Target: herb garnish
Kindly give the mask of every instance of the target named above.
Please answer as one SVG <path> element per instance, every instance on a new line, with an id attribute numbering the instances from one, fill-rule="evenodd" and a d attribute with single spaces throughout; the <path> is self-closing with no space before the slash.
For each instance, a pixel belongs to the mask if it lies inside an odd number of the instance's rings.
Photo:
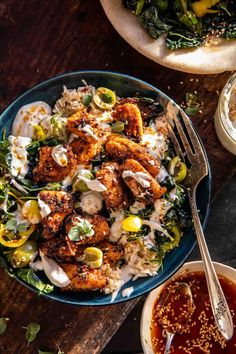
<path id="1" fill-rule="evenodd" d="M 200 103 L 197 100 L 197 95 L 193 93 L 186 93 L 185 97 L 186 103 L 185 113 L 190 116 L 194 116 L 199 113 L 199 111 L 201 107 Z"/>
<path id="2" fill-rule="evenodd" d="M 9 219 L 5 225 L 5 227 L 7 230 L 17 232 L 15 231 L 22 232 L 23 232 L 27 230 L 28 226 L 26 223 L 21 223 L 17 224 L 17 221 L 13 219 Z"/>
<path id="3" fill-rule="evenodd" d="M 32 322 L 28 324 L 27 327 L 24 327 L 22 328 L 26 329 L 25 337 L 28 342 L 28 345 L 36 339 L 38 332 L 39 334 L 40 328 L 41 328 L 39 324 L 34 322 Z"/>
<path id="4" fill-rule="evenodd" d="M 79 241 L 87 237 L 89 237 L 93 235 L 94 233 L 92 226 L 87 220 L 81 220 L 81 221 L 77 223 L 78 224 L 72 227 L 71 228 L 68 234 L 68 237 L 73 241 Z"/>

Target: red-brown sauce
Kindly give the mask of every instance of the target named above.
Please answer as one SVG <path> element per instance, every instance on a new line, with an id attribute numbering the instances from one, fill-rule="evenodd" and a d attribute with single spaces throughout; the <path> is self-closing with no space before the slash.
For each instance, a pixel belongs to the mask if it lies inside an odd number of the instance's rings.
<path id="1" fill-rule="evenodd" d="M 185 272 L 168 284 L 167 286 L 178 281 L 186 282 L 190 287 L 192 292 L 195 308 L 194 312 L 183 333 L 179 334 L 176 334 L 173 340 L 170 354 L 236 354 L 236 328 L 235 328 L 233 337 L 230 341 L 226 342 L 218 330 L 214 321 L 204 273 L 200 272 L 189 273 Z M 151 331 L 153 349 L 156 354 L 163 354 L 166 340 L 163 336 L 163 328 L 158 322 L 157 308 L 158 298 L 153 308 Z M 236 283 L 233 283 L 228 279 L 219 275 L 219 279 L 229 306 L 233 317 L 234 327 L 236 326 Z"/>

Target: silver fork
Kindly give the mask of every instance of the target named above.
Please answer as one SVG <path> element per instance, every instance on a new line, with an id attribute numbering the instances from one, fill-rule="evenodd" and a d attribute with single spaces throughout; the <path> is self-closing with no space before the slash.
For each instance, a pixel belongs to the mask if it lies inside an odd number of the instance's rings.
<path id="1" fill-rule="evenodd" d="M 188 191 L 194 226 L 200 251 L 203 262 L 210 300 L 214 318 L 219 330 L 227 341 L 233 337 L 233 323 L 231 313 L 227 303 L 222 289 L 217 276 L 208 250 L 198 213 L 196 201 L 196 190 L 199 183 L 208 173 L 208 168 L 204 152 L 200 143 L 197 135 L 194 130 L 190 120 L 184 112 L 180 111 L 178 107 L 169 102 L 167 109 L 167 113 L 170 125 L 169 127 L 171 136 L 177 155 L 179 156 L 190 165 L 188 177 L 186 179 L 186 186 Z"/>

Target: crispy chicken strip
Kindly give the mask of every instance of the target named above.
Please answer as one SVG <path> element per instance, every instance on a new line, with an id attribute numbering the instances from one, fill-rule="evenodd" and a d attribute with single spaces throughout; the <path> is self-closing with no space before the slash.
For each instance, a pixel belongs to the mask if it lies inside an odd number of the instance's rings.
<path id="1" fill-rule="evenodd" d="M 63 191 L 58 191 L 44 190 L 39 192 L 38 197 L 41 200 L 46 204 L 47 204 L 52 212 L 57 212 L 55 211 L 62 212 L 71 212 L 73 207 L 73 201 L 72 196 L 70 193 Z"/>
<path id="2" fill-rule="evenodd" d="M 101 149 L 101 145 L 97 142 L 90 142 L 80 139 L 75 139 L 69 144 L 73 151 L 73 152 L 76 156 L 79 165 L 89 165 L 92 161 L 94 157 L 100 153 Z"/>
<path id="3" fill-rule="evenodd" d="M 43 236 L 45 239 L 49 239 L 53 237 L 58 231 L 62 222 L 66 216 L 72 212 L 73 208 L 73 202 L 71 194 L 63 191 L 51 191 L 45 190 L 39 192 L 38 197 L 50 208 L 51 212 L 48 216 L 43 219 Z"/>
<path id="4" fill-rule="evenodd" d="M 108 223 L 107 223 L 105 218 L 99 215 L 95 215 L 92 217 L 82 217 L 77 214 L 72 214 L 70 215 L 69 215 L 65 222 L 66 233 L 68 234 L 71 228 L 75 226 L 79 223 L 81 219 L 85 219 L 89 221 L 92 224 L 94 232 L 94 235 L 83 238 L 80 240 L 75 242 L 76 246 L 83 245 L 92 245 L 104 240 L 109 237 L 110 229 Z"/>
<path id="5" fill-rule="evenodd" d="M 147 172 L 139 162 L 131 159 L 127 159 L 120 167 L 122 172 L 122 176 L 125 182 L 132 192 L 138 201 L 142 202 L 148 205 L 153 203 L 163 195 L 166 191 L 166 187 L 161 187 L 157 181 Z"/>
<path id="6" fill-rule="evenodd" d="M 121 246 L 117 244 L 114 244 L 105 240 L 105 241 L 100 242 L 97 244 L 95 246 L 102 250 L 103 254 L 103 263 L 108 263 L 111 265 L 115 265 L 118 261 L 122 259 L 123 255 L 123 250 Z"/>
<path id="7" fill-rule="evenodd" d="M 121 105 L 128 103 L 136 104 L 138 107 L 141 113 L 142 119 L 144 123 L 147 121 L 153 120 L 160 116 L 163 112 L 163 109 L 159 101 L 152 101 L 141 98 L 133 97 L 129 97 L 127 98 L 123 98 L 117 103 Z"/>
<path id="8" fill-rule="evenodd" d="M 129 136 L 133 138 L 138 140 L 142 137 L 143 133 L 143 125 L 141 113 L 137 105 L 132 103 L 126 103 L 122 104 L 117 105 L 115 110 L 112 115 L 114 120 L 118 121 L 127 122 L 127 124 L 124 130 L 124 133 Z"/>
<path id="9" fill-rule="evenodd" d="M 49 257 L 58 257 L 62 259 L 66 259 L 66 258 L 75 256 L 76 252 L 76 247 L 75 243 L 68 238 L 68 236 L 63 237 L 65 236 L 59 235 L 61 236 L 51 238 L 51 239 L 47 241 L 40 244 L 40 248 L 45 255 Z"/>
<path id="10" fill-rule="evenodd" d="M 34 168 L 33 173 L 33 179 L 37 182 L 57 182 L 61 181 L 73 171 L 77 165 L 76 157 L 73 152 L 71 147 L 65 144 L 64 146 L 67 150 L 67 156 L 68 162 L 66 166 L 61 166 L 57 164 L 54 160 L 52 156 L 52 151 L 53 147 L 46 146 L 41 148 L 39 154 L 39 158 L 38 165 Z"/>
<path id="11" fill-rule="evenodd" d="M 148 153 L 145 148 L 134 142 L 133 142 L 126 138 L 119 135 L 112 134 L 108 139 L 106 146 L 106 150 L 110 156 L 114 157 L 121 160 L 132 159 L 136 160 L 154 177 L 156 177 L 159 171 L 159 166 L 160 168 L 159 162 Z"/>
<path id="12" fill-rule="evenodd" d="M 122 179 L 120 175 L 119 166 L 116 162 L 106 162 L 108 163 L 103 163 L 101 168 L 96 174 L 96 178 L 108 189 L 102 193 L 106 204 L 106 208 L 119 208 L 128 206 L 128 199 L 127 194 L 124 187 Z"/>
<path id="13" fill-rule="evenodd" d="M 99 290 L 103 288 L 107 285 L 107 280 L 105 276 L 103 275 L 99 269 L 91 269 L 86 266 L 79 266 L 75 264 L 60 264 L 60 266 L 65 272 L 68 276 L 71 281 L 71 284 L 64 288 L 61 288 L 61 290 L 66 291 L 94 291 Z"/>
<path id="14" fill-rule="evenodd" d="M 69 117 L 67 122 L 67 126 L 68 130 L 81 138 L 86 141 L 93 143 L 98 141 L 100 136 L 102 135 L 102 129 L 100 129 L 98 124 L 94 116 L 84 111 L 78 111 L 78 112 Z"/>

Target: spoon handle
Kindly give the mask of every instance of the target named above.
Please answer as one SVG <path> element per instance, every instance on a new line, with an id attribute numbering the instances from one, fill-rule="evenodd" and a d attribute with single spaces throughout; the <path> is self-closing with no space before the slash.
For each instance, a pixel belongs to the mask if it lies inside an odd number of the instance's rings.
<path id="1" fill-rule="evenodd" d="M 192 213 L 194 225 L 198 242 L 201 255 L 203 262 L 204 268 L 208 289 L 211 305 L 215 321 L 217 325 L 219 330 L 222 334 L 226 340 L 230 340 L 233 335 L 233 323 L 231 313 L 227 303 L 211 259 L 205 239 L 199 217 L 197 210 L 195 195 L 195 189 L 192 196 L 190 194 L 190 202 Z"/>
<path id="2" fill-rule="evenodd" d="M 166 332 L 166 344 L 164 354 L 168 354 L 170 350 L 172 341 L 174 336 L 175 335 L 167 331 Z"/>

